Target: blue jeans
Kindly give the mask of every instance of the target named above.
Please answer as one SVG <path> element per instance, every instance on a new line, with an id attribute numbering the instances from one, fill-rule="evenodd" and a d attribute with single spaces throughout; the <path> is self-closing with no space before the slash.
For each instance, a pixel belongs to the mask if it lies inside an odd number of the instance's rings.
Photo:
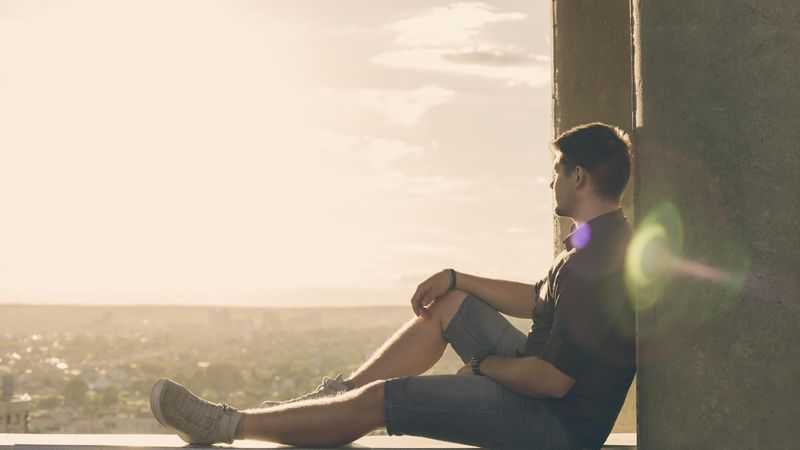
<path id="1" fill-rule="evenodd" d="M 393 378 L 385 381 L 384 404 L 386 428 L 389 435 L 414 435 L 494 449 L 569 449 L 570 445 L 567 434 L 544 400 L 518 394 L 487 376 L 451 375 L 429 375 Z M 526 337 L 498 312 L 479 298 L 468 294 L 444 332 L 444 336 L 465 363 L 480 349 L 487 349 L 500 356 L 514 357 L 525 348 Z"/>

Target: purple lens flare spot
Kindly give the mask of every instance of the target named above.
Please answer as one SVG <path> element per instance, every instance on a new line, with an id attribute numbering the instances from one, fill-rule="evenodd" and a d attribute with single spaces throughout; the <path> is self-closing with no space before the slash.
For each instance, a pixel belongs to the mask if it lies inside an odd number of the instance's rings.
<path id="1" fill-rule="evenodd" d="M 591 229 L 588 223 L 586 223 L 577 228 L 573 233 L 571 237 L 571 242 L 573 246 L 578 249 L 582 249 L 590 242 L 591 238 Z"/>

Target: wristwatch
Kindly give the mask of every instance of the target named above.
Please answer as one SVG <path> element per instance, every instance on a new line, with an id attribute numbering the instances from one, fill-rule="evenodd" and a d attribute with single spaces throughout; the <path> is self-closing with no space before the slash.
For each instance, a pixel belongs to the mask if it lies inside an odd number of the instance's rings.
<path id="1" fill-rule="evenodd" d="M 472 356 L 469 363 L 475 375 L 483 375 L 480 370 L 480 365 L 484 359 L 492 354 L 490 351 L 483 349 L 478 351 L 475 355 Z"/>

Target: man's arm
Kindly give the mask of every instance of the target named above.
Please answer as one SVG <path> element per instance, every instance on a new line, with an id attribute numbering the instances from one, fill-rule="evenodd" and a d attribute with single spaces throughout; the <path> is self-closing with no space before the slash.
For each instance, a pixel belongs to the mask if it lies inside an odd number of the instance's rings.
<path id="1" fill-rule="evenodd" d="M 480 298 L 499 312 L 518 318 L 531 318 L 535 302 L 535 294 L 533 285 L 518 282 L 485 278 L 457 272 L 456 277 L 456 288 L 470 293 Z"/>
<path id="2" fill-rule="evenodd" d="M 550 363 L 535 356 L 516 358 L 511 358 L 499 356 L 488 356 L 481 362 L 480 369 L 481 373 L 499 382 L 513 391 L 523 395 L 541 398 L 561 398 L 569 391 L 575 382 L 575 380 L 562 372 Z"/>
<path id="3" fill-rule="evenodd" d="M 452 287 L 468 292 L 483 300 L 499 312 L 518 318 L 531 318 L 535 303 L 535 297 L 537 293 L 533 285 L 510 281 L 489 279 L 456 272 L 456 286 L 451 286 L 450 277 L 446 269 L 433 275 L 419 285 L 411 299 L 412 308 L 416 315 L 427 316 L 427 306 L 438 297 L 445 294 Z M 537 283 L 538 287 L 542 283 Z"/>

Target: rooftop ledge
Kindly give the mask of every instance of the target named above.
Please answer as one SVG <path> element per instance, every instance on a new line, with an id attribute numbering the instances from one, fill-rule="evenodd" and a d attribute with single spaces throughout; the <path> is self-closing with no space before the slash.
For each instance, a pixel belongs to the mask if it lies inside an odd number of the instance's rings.
<path id="1" fill-rule="evenodd" d="M 187 445 L 175 435 L 159 434 L 109 434 L 101 435 L 79 434 L 0 434 L 0 450 L 73 449 L 160 449 L 171 449 L 185 447 Z M 414 436 L 365 436 L 342 448 L 395 449 L 405 448 L 410 449 L 435 449 L 476 448 L 470 446 Z M 636 433 L 614 433 L 608 439 L 603 449 L 628 450 L 636 449 Z M 212 447 L 192 446 L 191 449 L 214 448 L 270 449 L 277 448 L 293 448 L 289 446 L 267 442 L 247 440 L 239 440 L 233 445 L 220 444 Z"/>

